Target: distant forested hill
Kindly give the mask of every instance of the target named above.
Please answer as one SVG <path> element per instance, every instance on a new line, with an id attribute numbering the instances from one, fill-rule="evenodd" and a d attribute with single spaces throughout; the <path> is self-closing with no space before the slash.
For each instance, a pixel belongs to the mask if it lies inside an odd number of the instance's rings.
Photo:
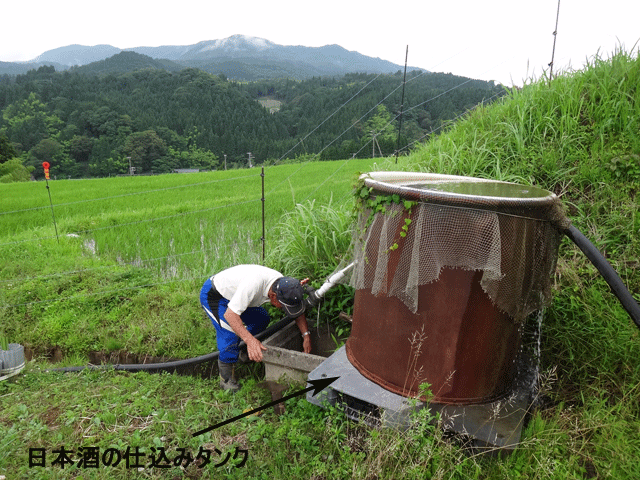
<path id="1" fill-rule="evenodd" d="M 224 75 L 213 75 L 194 68 L 172 71 L 163 70 L 152 58 L 124 51 L 103 62 L 104 72 L 97 76 L 80 69 L 58 73 L 51 67 L 42 67 L 22 75 L 0 77 L 0 139 L 6 138 L 25 165 L 37 166 L 35 175 L 42 175 L 40 165 L 44 160 L 52 164 L 51 174 L 74 177 L 101 176 L 128 172 L 130 162 L 137 172 L 167 172 L 177 168 L 219 168 L 226 154 L 228 166 L 246 166 L 249 151 L 254 163 L 282 161 L 301 155 L 319 154 L 322 160 L 392 154 L 395 150 L 402 89 L 402 75 L 351 74 L 336 78 L 318 77 L 302 81 L 276 80 L 242 83 L 228 81 Z M 504 91 L 502 86 L 447 74 L 412 72 L 407 79 L 401 141 L 401 148 L 419 140 L 479 102 L 495 99 Z M 142 69 L 126 73 L 117 73 L 120 66 L 129 62 Z M 269 109 L 262 106 L 261 100 L 269 100 Z"/>
<path id="2" fill-rule="evenodd" d="M 363 55 L 357 52 L 348 50 L 338 45 L 327 45 L 320 47 L 290 46 L 279 45 L 266 39 L 243 35 L 233 35 L 223 39 L 202 41 L 191 45 L 167 45 L 156 47 L 135 47 L 126 49 L 129 61 L 134 59 L 134 54 L 140 54 L 155 60 L 170 61 L 166 69 L 174 71 L 178 65 L 182 68 L 196 68 L 215 75 L 222 74 L 235 81 L 252 81 L 260 79 L 283 78 L 292 78 L 301 80 L 315 76 L 340 76 L 351 72 L 382 73 L 393 73 L 401 67 L 388 61 Z M 90 46 L 74 44 L 56 48 L 45 52 L 27 63 L 0 62 L 0 74 L 23 74 L 30 70 L 42 66 L 55 66 L 57 71 L 97 63 L 84 72 L 100 74 L 104 72 L 102 62 L 124 51 L 111 45 L 98 45 Z M 122 72 L 121 68 L 117 67 L 118 72 Z"/>
<path id="3" fill-rule="evenodd" d="M 154 69 L 172 71 L 178 71 L 185 68 L 169 60 L 161 59 L 154 59 L 149 56 L 127 51 L 123 51 L 109 58 L 78 67 L 72 67 L 71 71 L 77 73 L 91 75 L 119 74 L 146 69 Z"/>

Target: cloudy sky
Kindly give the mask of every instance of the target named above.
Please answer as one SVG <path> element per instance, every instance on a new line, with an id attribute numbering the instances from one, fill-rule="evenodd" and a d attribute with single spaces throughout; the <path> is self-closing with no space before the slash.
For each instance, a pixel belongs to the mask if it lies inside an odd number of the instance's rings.
<path id="1" fill-rule="evenodd" d="M 161 2 L 142 0 L 112 0 L 108 2 L 90 2 L 86 0 L 6 1 L 2 8 L 2 27 L 0 31 L 0 61 L 27 61 L 50 49 L 72 44 L 90 45 L 109 44 L 122 49 L 139 46 L 188 45 L 207 40 L 221 39 L 236 34 L 265 38 L 281 45 L 321 46 L 334 43 L 366 55 L 404 64 L 406 47 L 409 46 L 409 64 L 429 70 L 519 85 L 526 79 L 540 76 L 551 60 L 558 0 L 449 0 L 400 2 L 372 0 L 367 1 L 329 0 L 306 2 L 287 0 L 229 0 Z M 561 0 L 555 55 L 554 69 L 578 69 L 598 52 L 606 58 L 621 44 L 629 51 L 640 38 L 640 0 Z"/>

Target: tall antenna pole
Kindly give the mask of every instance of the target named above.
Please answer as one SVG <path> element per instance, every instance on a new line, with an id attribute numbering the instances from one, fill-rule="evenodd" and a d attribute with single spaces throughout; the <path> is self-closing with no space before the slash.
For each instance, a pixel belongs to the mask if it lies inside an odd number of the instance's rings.
<path id="1" fill-rule="evenodd" d="M 395 163 L 397 164 L 399 151 L 400 137 L 402 125 L 403 115 L 404 98 L 406 81 L 406 77 L 408 57 L 408 44 L 406 50 L 405 62 L 404 73 L 401 104 L 400 111 L 399 127 L 397 140 L 396 153 Z"/>
<path id="2" fill-rule="evenodd" d="M 557 12 L 555 29 L 553 33 L 554 39 L 553 43 L 552 58 L 550 64 L 549 62 L 550 70 L 550 74 L 549 79 L 551 80 L 553 77 L 553 72 L 554 60 L 556 43 L 558 27 L 559 16 L 560 6 L 560 0 L 558 0 Z"/>

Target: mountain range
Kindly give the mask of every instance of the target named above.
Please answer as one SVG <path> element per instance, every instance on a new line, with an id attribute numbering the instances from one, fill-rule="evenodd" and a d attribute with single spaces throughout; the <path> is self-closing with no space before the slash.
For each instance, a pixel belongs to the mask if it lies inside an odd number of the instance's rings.
<path id="1" fill-rule="evenodd" d="M 222 74 L 233 80 L 252 80 L 284 77 L 302 79 L 314 76 L 336 76 L 348 73 L 394 73 L 404 67 L 388 61 L 363 55 L 357 52 L 347 50 L 338 45 L 327 45 L 322 47 L 288 46 L 279 45 L 265 39 L 243 35 L 234 35 L 224 39 L 204 41 L 192 45 L 182 46 L 136 47 L 123 50 L 109 45 L 98 45 L 94 46 L 72 45 L 49 50 L 28 62 L 0 62 L 0 74 L 16 75 L 41 66 L 54 66 L 57 71 L 72 69 L 91 74 L 109 73 L 114 72 L 114 65 L 107 66 L 103 63 L 117 55 L 120 60 L 115 70 L 130 69 L 122 59 L 126 58 L 135 64 L 146 63 L 148 68 L 159 68 L 172 71 L 187 68 L 198 68 L 213 74 Z M 132 55 L 119 55 L 125 52 L 133 52 L 149 59 L 144 61 L 141 57 L 134 61 Z M 154 59 L 157 63 L 149 62 Z"/>

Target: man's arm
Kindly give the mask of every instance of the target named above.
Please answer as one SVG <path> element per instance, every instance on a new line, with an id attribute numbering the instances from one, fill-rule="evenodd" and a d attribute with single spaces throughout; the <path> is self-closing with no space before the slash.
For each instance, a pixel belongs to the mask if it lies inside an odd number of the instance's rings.
<path id="1" fill-rule="evenodd" d="M 224 317 L 235 333 L 244 341 L 247 346 L 247 352 L 250 360 L 257 362 L 263 361 L 262 351 L 266 351 L 268 349 L 248 331 L 242 322 L 241 317 L 230 309 L 227 307 Z"/>
<path id="2" fill-rule="evenodd" d="M 309 332 L 308 326 L 305 314 L 304 313 L 296 319 L 296 323 L 300 331 L 303 336 L 303 351 L 306 353 L 311 353 L 311 340 L 310 335 L 303 335 L 307 332 Z"/>

